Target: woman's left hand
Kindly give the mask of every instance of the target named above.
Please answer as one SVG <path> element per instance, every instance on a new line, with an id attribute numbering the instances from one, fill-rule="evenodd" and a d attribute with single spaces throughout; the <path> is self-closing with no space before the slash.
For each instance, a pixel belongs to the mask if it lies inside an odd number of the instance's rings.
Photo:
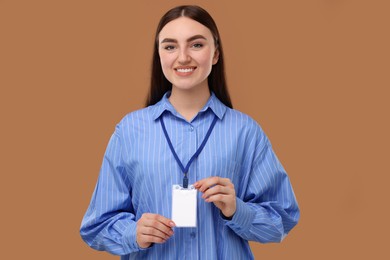
<path id="1" fill-rule="evenodd" d="M 230 179 L 215 176 L 213 177 L 209 177 L 198 181 L 193 185 L 196 189 L 203 193 L 202 198 L 207 202 L 213 202 L 216 207 L 220 209 L 223 215 L 228 218 L 231 218 L 234 214 L 236 210 L 236 195 L 235 191 L 234 186 Z"/>

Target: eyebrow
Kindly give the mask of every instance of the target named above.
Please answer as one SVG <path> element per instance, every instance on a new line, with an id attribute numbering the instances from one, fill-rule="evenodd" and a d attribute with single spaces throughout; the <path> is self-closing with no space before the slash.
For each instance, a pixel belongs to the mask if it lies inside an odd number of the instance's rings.
<path id="1" fill-rule="evenodd" d="M 207 41 L 207 40 L 204 36 L 200 35 L 195 35 L 187 39 L 187 42 L 189 42 L 199 39 L 203 39 Z M 165 38 L 159 43 L 165 43 L 170 42 L 177 43 L 177 40 L 175 39 L 169 38 Z"/>

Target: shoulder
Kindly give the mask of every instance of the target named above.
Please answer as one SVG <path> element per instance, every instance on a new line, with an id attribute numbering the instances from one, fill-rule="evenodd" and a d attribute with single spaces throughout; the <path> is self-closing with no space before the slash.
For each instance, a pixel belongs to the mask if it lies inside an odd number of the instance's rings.
<path id="1" fill-rule="evenodd" d="M 227 108 L 227 109 L 224 116 L 224 120 L 226 120 L 226 122 L 232 123 L 245 128 L 252 130 L 261 130 L 261 127 L 259 123 L 249 115 L 235 109 Z"/>
<path id="2" fill-rule="evenodd" d="M 137 124 L 143 121 L 149 121 L 152 119 L 153 115 L 153 107 L 151 106 L 149 107 L 148 107 L 137 110 L 130 112 L 123 117 L 119 123 L 120 124 L 126 125 Z"/>
<path id="3" fill-rule="evenodd" d="M 128 113 L 124 116 L 121 119 L 116 125 L 115 130 L 116 133 L 121 135 L 123 134 L 127 135 L 133 133 L 141 132 L 149 127 L 154 123 L 155 123 L 155 120 L 153 120 L 153 107 L 151 106 L 152 107 L 148 107 L 137 110 L 132 111 Z"/>
<path id="4" fill-rule="evenodd" d="M 243 139 L 251 141 L 256 140 L 257 143 L 264 143 L 262 144 L 268 143 L 268 138 L 266 134 L 261 126 L 254 118 L 247 114 L 237 110 L 228 108 L 225 114 L 223 119 L 225 127 L 225 129 L 229 129 L 229 131 L 234 131 L 240 136 L 240 140 L 244 140 Z"/>

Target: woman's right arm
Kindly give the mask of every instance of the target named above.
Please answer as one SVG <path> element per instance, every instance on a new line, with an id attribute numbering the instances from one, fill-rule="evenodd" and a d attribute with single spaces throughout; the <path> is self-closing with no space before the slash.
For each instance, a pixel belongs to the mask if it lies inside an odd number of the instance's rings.
<path id="1" fill-rule="evenodd" d="M 84 241 L 91 247 L 97 250 L 107 251 L 113 254 L 120 255 L 125 255 L 140 250 L 136 240 L 136 227 L 135 214 L 131 199 L 131 184 L 125 169 L 122 158 L 122 143 L 120 130 L 120 125 L 118 125 L 108 144 L 103 160 L 98 180 L 89 206 L 81 224 L 80 234 Z"/>
<path id="2" fill-rule="evenodd" d="M 138 221 L 136 218 L 136 213 L 132 203 L 131 195 L 132 183 L 130 180 L 122 157 L 124 144 L 121 132 L 121 124 L 118 124 L 115 131 L 110 140 L 105 153 L 99 176 L 90 204 L 81 224 L 80 233 L 84 241 L 91 247 L 95 249 L 109 252 L 118 255 L 124 255 L 150 247 L 154 243 L 164 243 L 173 233 L 172 229 L 175 225 L 171 220 L 157 214 L 147 213 L 143 214 Z"/>

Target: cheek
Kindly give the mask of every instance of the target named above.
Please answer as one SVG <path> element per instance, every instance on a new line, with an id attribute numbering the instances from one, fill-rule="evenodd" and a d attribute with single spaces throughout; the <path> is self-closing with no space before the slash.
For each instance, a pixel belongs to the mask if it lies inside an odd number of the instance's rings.
<path id="1" fill-rule="evenodd" d="M 197 62 L 202 65 L 206 67 L 210 66 L 211 68 L 213 60 L 213 56 L 209 50 L 208 52 L 204 53 L 203 54 L 198 56 L 197 58 Z"/>
<path id="2" fill-rule="evenodd" d="M 160 52 L 160 62 L 163 69 L 166 68 L 170 67 L 172 63 L 173 60 L 172 55 L 162 54 Z"/>
<path id="3" fill-rule="evenodd" d="M 171 69 L 172 65 L 172 60 L 170 56 L 168 55 L 160 54 L 160 58 L 161 68 L 164 75 L 168 80 L 171 78 L 171 73 L 172 73 Z"/>

